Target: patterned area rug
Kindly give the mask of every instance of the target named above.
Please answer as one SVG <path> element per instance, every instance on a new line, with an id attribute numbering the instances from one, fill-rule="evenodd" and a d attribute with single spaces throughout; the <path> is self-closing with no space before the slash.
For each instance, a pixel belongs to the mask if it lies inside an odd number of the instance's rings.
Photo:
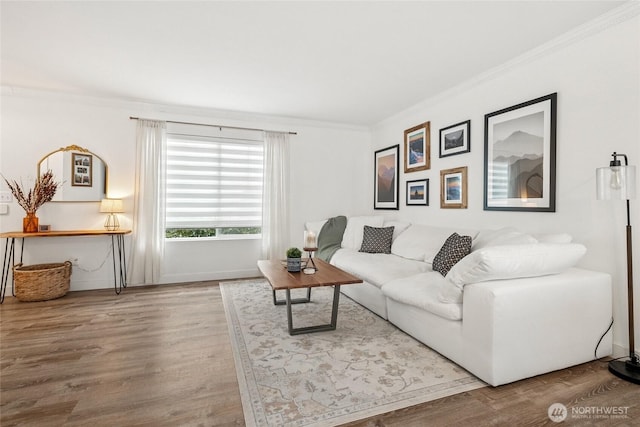
<path id="1" fill-rule="evenodd" d="M 265 280 L 224 282 L 220 284 L 232 342 L 245 419 L 247 426 L 329 426 L 349 422 L 485 386 L 482 382 L 463 369 L 402 332 L 394 326 L 343 295 L 340 299 L 337 328 L 333 331 L 290 336 L 287 330 L 286 307 L 273 305 L 271 288 Z M 293 327 L 299 327 L 329 323 L 333 288 L 313 288 L 311 303 L 293 305 Z M 305 296 L 305 290 L 292 291 L 293 298 Z"/>

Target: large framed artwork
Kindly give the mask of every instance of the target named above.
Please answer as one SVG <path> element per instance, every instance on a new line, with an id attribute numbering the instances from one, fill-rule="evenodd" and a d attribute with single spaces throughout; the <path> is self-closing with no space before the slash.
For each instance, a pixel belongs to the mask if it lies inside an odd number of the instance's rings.
<path id="1" fill-rule="evenodd" d="M 484 192 L 484 210 L 490 210 L 555 212 L 556 156 L 556 105 L 557 93 L 548 95 L 485 115 Z"/>
<path id="2" fill-rule="evenodd" d="M 430 122 L 426 122 L 404 131 L 404 172 L 406 173 L 430 169 Z"/>
<path id="3" fill-rule="evenodd" d="M 406 182 L 406 205 L 416 205 L 429 206 L 429 179 L 422 179 L 420 180 L 414 180 Z"/>
<path id="4" fill-rule="evenodd" d="M 440 158 L 470 152 L 470 125 L 471 121 L 467 119 L 467 121 L 455 124 L 442 129 L 440 129 L 440 143 L 439 156 Z"/>
<path id="5" fill-rule="evenodd" d="M 440 171 L 441 190 L 440 193 L 440 208 L 448 208 L 467 209 L 467 167 L 456 168 L 443 170 Z"/>
<path id="6" fill-rule="evenodd" d="M 375 158 L 374 171 L 375 175 L 374 186 L 374 209 L 399 209 L 398 197 L 399 191 L 399 145 L 389 147 L 375 151 Z"/>
<path id="7" fill-rule="evenodd" d="M 92 187 L 92 155 L 86 154 L 72 153 L 72 186 Z"/>

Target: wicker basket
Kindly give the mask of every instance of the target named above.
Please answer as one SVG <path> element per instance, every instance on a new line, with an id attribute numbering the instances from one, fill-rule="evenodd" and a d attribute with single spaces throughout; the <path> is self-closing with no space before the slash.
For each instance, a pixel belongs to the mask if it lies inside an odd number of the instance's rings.
<path id="1" fill-rule="evenodd" d="M 27 266 L 20 264 L 16 264 L 13 269 L 15 285 L 15 295 L 18 300 L 23 301 L 43 301 L 62 297 L 69 291 L 72 266 L 71 262 L 67 261 L 63 263 L 38 264 Z"/>

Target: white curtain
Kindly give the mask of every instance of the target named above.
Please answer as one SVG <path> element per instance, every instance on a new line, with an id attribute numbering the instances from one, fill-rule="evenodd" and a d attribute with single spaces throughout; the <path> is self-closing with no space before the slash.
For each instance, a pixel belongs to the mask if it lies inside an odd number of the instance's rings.
<path id="1" fill-rule="evenodd" d="M 132 253 L 130 263 L 130 284 L 153 284 L 159 282 L 164 251 L 164 244 L 166 157 L 166 122 L 139 119 L 137 125 L 136 148 L 136 163 Z"/>
<path id="2" fill-rule="evenodd" d="M 264 176 L 263 199 L 262 242 L 262 259 L 284 259 L 289 239 L 289 135 L 285 133 L 273 132 L 265 132 L 264 153 Z"/>

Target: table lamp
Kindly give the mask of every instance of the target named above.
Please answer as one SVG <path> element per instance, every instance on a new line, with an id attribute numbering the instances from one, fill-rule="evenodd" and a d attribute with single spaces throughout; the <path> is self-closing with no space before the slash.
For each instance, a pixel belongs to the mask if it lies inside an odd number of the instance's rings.
<path id="1" fill-rule="evenodd" d="M 628 360 L 614 360 L 609 363 L 609 371 L 615 375 L 627 381 L 640 384 L 640 359 L 635 352 L 633 287 L 632 254 L 632 229 L 630 221 L 630 205 L 629 200 L 635 198 L 636 179 L 634 166 L 628 166 L 628 160 L 626 155 L 613 152 L 609 167 L 596 168 L 597 200 L 626 200 L 627 223 L 626 228 L 627 263 L 627 288 L 629 343 L 629 355 Z M 624 166 L 620 162 L 619 157 L 624 158 Z"/>
<path id="2" fill-rule="evenodd" d="M 106 219 L 104 225 L 105 229 L 109 231 L 113 231 L 118 230 L 120 226 L 118 218 L 116 213 L 120 213 L 124 212 L 123 207 L 123 203 L 122 199 L 114 199 L 108 198 L 106 199 L 102 199 L 100 207 L 100 212 L 109 214 Z"/>

